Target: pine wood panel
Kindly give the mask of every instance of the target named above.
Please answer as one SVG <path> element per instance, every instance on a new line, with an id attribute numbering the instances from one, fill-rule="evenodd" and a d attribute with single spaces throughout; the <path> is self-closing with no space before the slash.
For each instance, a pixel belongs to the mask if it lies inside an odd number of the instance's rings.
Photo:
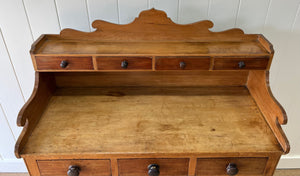
<path id="1" fill-rule="evenodd" d="M 234 163 L 236 164 L 238 169 L 239 169 L 238 175 L 242 175 L 248 176 L 246 175 L 253 176 L 263 176 L 266 164 L 267 164 L 268 158 L 241 158 L 235 157 L 237 158 L 210 158 L 202 159 L 202 158 L 197 160 L 196 175 L 197 176 L 212 176 L 210 175 L 219 176 L 225 176 L 229 175 L 226 172 L 226 168 L 229 163 Z"/>
<path id="2" fill-rule="evenodd" d="M 209 70 L 210 66 L 210 58 L 208 57 L 156 57 L 155 64 L 155 69 L 158 70 Z M 186 65 L 185 66 L 181 68 L 180 66 L 180 62 L 182 62 Z"/>
<path id="3" fill-rule="evenodd" d="M 233 87 L 219 88 L 215 87 L 205 88 L 140 88 L 128 88 L 84 89 L 63 89 L 51 98 L 50 102 L 41 119 L 28 141 L 22 153 L 27 154 L 49 154 L 112 153 L 139 153 L 144 154 L 157 153 L 213 153 L 217 151 L 222 153 L 238 151 L 243 152 L 280 152 L 280 147 L 268 126 L 261 115 L 259 110 L 249 94 L 247 89 L 243 87 Z"/>
<path id="4" fill-rule="evenodd" d="M 213 69 L 216 70 L 232 70 L 237 69 L 237 70 L 241 69 L 250 70 L 266 70 L 269 62 L 269 57 L 255 58 L 239 57 L 241 58 L 235 57 L 215 57 L 214 60 L 214 65 Z M 240 61 L 244 62 L 245 66 L 241 68 L 239 66 L 239 62 L 242 62 Z"/>
<path id="5" fill-rule="evenodd" d="M 158 164 L 160 173 L 159 175 L 164 176 L 174 175 L 179 176 L 188 175 L 188 169 L 189 159 L 185 158 L 177 159 L 163 159 L 157 158 L 153 159 L 120 159 L 118 160 L 119 172 L 119 176 L 136 176 L 140 175 L 141 176 L 148 175 L 148 171 L 147 166 L 151 164 Z"/>
<path id="6" fill-rule="evenodd" d="M 20 153 L 23 149 L 27 141 L 35 127 L 38 123 L 42 114 L 43 114 L 44 110 L 47 105 L 50 98 L 55 89 L 55 85 L 54 83 L 53 76 L 50 74 L 44 73 L 40 73 L 36 72 L 35 77 L 35 86 L 32 94 L 28 101 L 26 102 L 18 114 L 17 123 L 18 126 L 23 127 L 23 129 L 15 145 L 15 153 L 16 157 L 20 158 Z"/>
<path id="7" fill-rule="evenodd" d="M 280 125 L 283 125 L 287 123 L 287 116 L 285 111 L 275 98 L 274 98 L 269 86 L 269 72 L 265 71 L 250 71 L 249 74 L 248 83 L 247 81 L 247 86 L 252 96 L 255 100 L 257 104 L 269 125 L 284 151 L 286 153 L 288 153 L 290 149 L 290 146 L 288 141 Z"/>
<path id="8" fill-rule="evenodd" d="M 94 68 L 92 60 L 92 57 L 80 57 L 60 56 L 45 56 L 47 57 L 41 56 L 36 56 L 35 59 L 36 65 L 38 70 L 93 70 Z M 62 61 L 66 61 L 68 63 L 66 67 L 64 68 L 63 69 L 60 65 Z"/>
<path id="9" fill-rule="evenodd" d="M 97 67 L 98 70 L 152 70 L 152 58 L 150 57 L 96 57 Z M 129 64 L 128 65 L 126 68 L 122 68 L 121 64 L 124 60 L 125 61 Z"/>
<path id="10" fill-rule="evenodd" d="M 75 165 L 81 168 L 80 169 L 79 175 L 90 176 L 111 176 L 111 173 L 110 160 L 39 160 L 37 161 L 40 172 L 41 175 L 46 176 L 65 176 L 68 170 L 69 166 L 74 165 Z"/>
<path id="11" fill-rule="evenodd" d="M 154 71 L 156 72 L 139 71 L 138 74 L 134 72 L 114 72 L 84 73 L 80 72 L 76 73 L 55 73 L 56 87 L 98 87 L 123 86 L 172 86 L 170 87 L 179 86 L 245 86 L 248 78 L 248 71 L 213 71 L 215 72 L 207 71 L 191 71 L 187 70 L 183 72 L 174 71 L 170 70 L 171 71 Z"/>

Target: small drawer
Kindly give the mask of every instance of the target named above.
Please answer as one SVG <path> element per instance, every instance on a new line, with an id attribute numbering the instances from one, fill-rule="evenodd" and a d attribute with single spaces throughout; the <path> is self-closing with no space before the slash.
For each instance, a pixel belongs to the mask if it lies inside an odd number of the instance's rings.
<path id="1" fill-rule="evenodd" d="M 197 161 L 196 171 L 196 175 L 203 176 L 224 176 L 233 175 L 237 172 L 237 175 L 262 176 L 264 173 L 265 168 L 268 158 L 256 158 L 249 157 L 245 158 L 212 158 L 214 159 L 208 158 L 199 158 Z"/>
<path id="2" fill-rule="evenodd" d="M 158 57 L 157 59 L 156 57 L 155 68 L 157 70 L 209 70 L 210 64 L 210 58 L 208 57 Z"/>
<path id="3" fill-rule="evenodd" d="M 57 70 L 61 71 L 66 70 L 93 70 L 93 66 L 92 57 L 75 57 L 61 56 L 63 57 L 57 56 L 35 56 L 37 68 L 39 70 Z"/>
<path id="4" fill-rule="evenodd" d="M 150 57 L 98 57 L 96 58 L 97 64 L 97 69 L 100 70 L 151 70 L 152 68 L 152 58 Z"/>
<path id="5" fill-rule="evenodd" d="M 269 58 L 267 57 L 255 58 L 233 58 L 221 57 L 218 57 L 214 58 L 214 70 L 237 70 L 241 69 L 246 70 L 265 70 L 267 67 L 269 60 Z"/>
<path id="6" fill-rule="evenodd" d="M 39 169 L 40 172 L 42 176 L 66 176 L 68 172 L 79 172 L 79 175 L 94 176 L 110 176 L 111 174 L 110 160 L 38 160 L 37 162 Z M 73 171 L 68 171 L 71 170 Z"/>
<path id="7" fill-rule="evenodd" d="M 119 159 L 118 162 L 119 172 L 119 176 L 147 176 L 150 169 L 151 171 L 149 172 L 157 172 L 157 168 L 161 174 L 158 175 L 163 176 L 186 176 L 188 175 L 188 171 L 189 159 L 185 158 L 181 158 L 183 159 Z M 149 167 L 150 165 L 155 167 Z M 158 167 L 155 166 L 158 165 Z"/>

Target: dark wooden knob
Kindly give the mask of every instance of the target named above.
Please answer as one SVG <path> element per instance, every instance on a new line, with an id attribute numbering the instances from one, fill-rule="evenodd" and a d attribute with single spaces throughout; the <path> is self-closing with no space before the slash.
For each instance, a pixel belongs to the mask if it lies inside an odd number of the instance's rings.
<path id="1" fill-rule="evenodd" d="M 125 69 L 128 67 L 128 62 L 125 60 L 121 62 L 121 67 Z"/>
<path id="2" fill-rule="evenodd" d="M 240 68 L 244 68 L 246 66 L 244 62 L 245 61 L 240 61 L 238 64 L 239 69 Z"/>
<path id="3" fill-rule="evenodd" d="M 226 169 L 227 174 L 231 176 L 233 176 L 237 174 L 239 170 L 238 169 L 236 164 L 234 163 L 229 163 Z"/>
<path id="4" fill-rule="evenodd" d="M 148 175 L 151 176 L 159 176 L 160 172 L 159 169 L 159 165 L 155 164 L 150 164 L 148 167 Z"/>
<path id="5" fill-rule="evenodd" d="M 69 166 L 69 168 L 67 174 L 69 176 L 79 176 L 80 169 L 81 168 L 75 165 L 73 165 Z"/>
<path id="6" fill-rule="evenodd" d="M 65 60 L 63 60 L 62 62 L 61 60 L 60 67 L 62 68 L 66 68 L 68 64 L 69 63 Z"/>
<path id="7" fill-rule="evenodd" d="M 180 68 L 183 69 L 186 67 L 186 63 L 182 61 L 182 62 L 179 63 Z"/>

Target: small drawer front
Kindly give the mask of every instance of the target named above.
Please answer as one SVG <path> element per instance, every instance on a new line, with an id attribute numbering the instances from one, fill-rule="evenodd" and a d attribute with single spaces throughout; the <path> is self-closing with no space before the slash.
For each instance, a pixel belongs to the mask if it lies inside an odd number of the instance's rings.
<path id="1" fill-rule="evenodd" d="M 93 70 L 93 66 L 92 57 L 73 57 L 61 56 L 63 57 L 55 56 L 36 56 L 36 61 L 37 69 L 40 70 L 57 70 L 61 71 L 66 70 Z"/>
<path id="2" fill-rule="evenodd" d="M 269 60 L 269 58 L 265 57 L 261 58 L 215 58 L 214 61 L 214 70 L 255 70 L 265 70 L 267 67 Z"/>
<path id="3" fill-rule="evenodd" d="M 209 70 L 210 66 L 210 58 L 208 57 L 158 57 L 160 58 L 156 58 L 156 62 L 155 67 L 156 70 Z"/>
<path id="4" fill-rule="evenodd" d="M 234 173 L 236 171 L 235 169 L 231 167 L 232 170 L 226 170 L 231 168 L 227 165 L 232 164 L 231 166 L 235 165 L 238 170 L 238 171 L 237 175 L 262 176 L 264 173 L 265 167 L 268 159 L 266 158 L 252 158 L 248 157 L 246 158 L 216 158 L 212 159 L 206 158 L 201 159 L 203 158 L 197 160 L 196 173 L 196 175 L 203 176 L 226 176 L 230 175 L 226 172 L 230 172 Z"/>
<path id="5" fill-rule="evenodd" d="M 74 168 L 79 168 L 79 175 L 92 176 L 110 176 L 111 174 L 110 160 L 39 160 L 37 161 L 39 169 L 39 170 L 42 176 L 66 176 L 71 165 Z"/>
<path id="6" fill-rule="evenodd" d="M 160 176 L 187 176 L 188 174 L 188 169 L 189 159 L 185 158 L 181 159 L 119 159 L 118 161 L 119 173 L 120 176 L 148 176 L 148 172 L 149 172 L 148 166 L 152 164 L 157 164 L 159 167 Z"/>
<path id="7" fill-rule="evenodd" d="M 150 57 L 98 57 L 96 58 L 97 64 L 98 71 L 99 70 L 142 70 L 151 70 L 152 68 L 152 58 Z"/>

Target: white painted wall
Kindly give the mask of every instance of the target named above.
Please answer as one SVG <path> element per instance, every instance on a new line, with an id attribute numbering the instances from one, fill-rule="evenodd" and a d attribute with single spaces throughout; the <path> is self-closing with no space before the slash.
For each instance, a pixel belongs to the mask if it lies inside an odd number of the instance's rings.
<path id="1" fill-rule="evenodd" d="M 300 68 L 300 0 L 175 0 L 0 0 L 0 172 L 19 171 L 26 171 L 25 167 L 21 160 L 15 159 L 13 151 L 15 142 L 21 130 L 16 125 L 16 118 L 19 110 L 32 93 L 34 78 L 34 72 L 29 54 L 29 49 L 33 41 L 44 33 L 57 33 L 64 28 L 72 28 L 85 31 L 93 31 L 90 23 L 96 19 L 104 19 L 111 22 L 123 24 L 131 22 L 142 10 L 154 7 L 166 11 L 175 22 L 183 24 L 208 19 L 212 20 L 215 24 L 213 31 L 224 30 L 228 28 L 239 27 L 248 33 L 262 33 L 273 43 L 275 50 L 275 55 L 271 69 L 271 88 L 275 96 L 287 111 L 289 122 L 284 128 L 291 144 L 291 152 L 282 158 L 279 164 L 279 168 L 300 168 L 300 132 L 299 128 L 300 122 Z"/>

